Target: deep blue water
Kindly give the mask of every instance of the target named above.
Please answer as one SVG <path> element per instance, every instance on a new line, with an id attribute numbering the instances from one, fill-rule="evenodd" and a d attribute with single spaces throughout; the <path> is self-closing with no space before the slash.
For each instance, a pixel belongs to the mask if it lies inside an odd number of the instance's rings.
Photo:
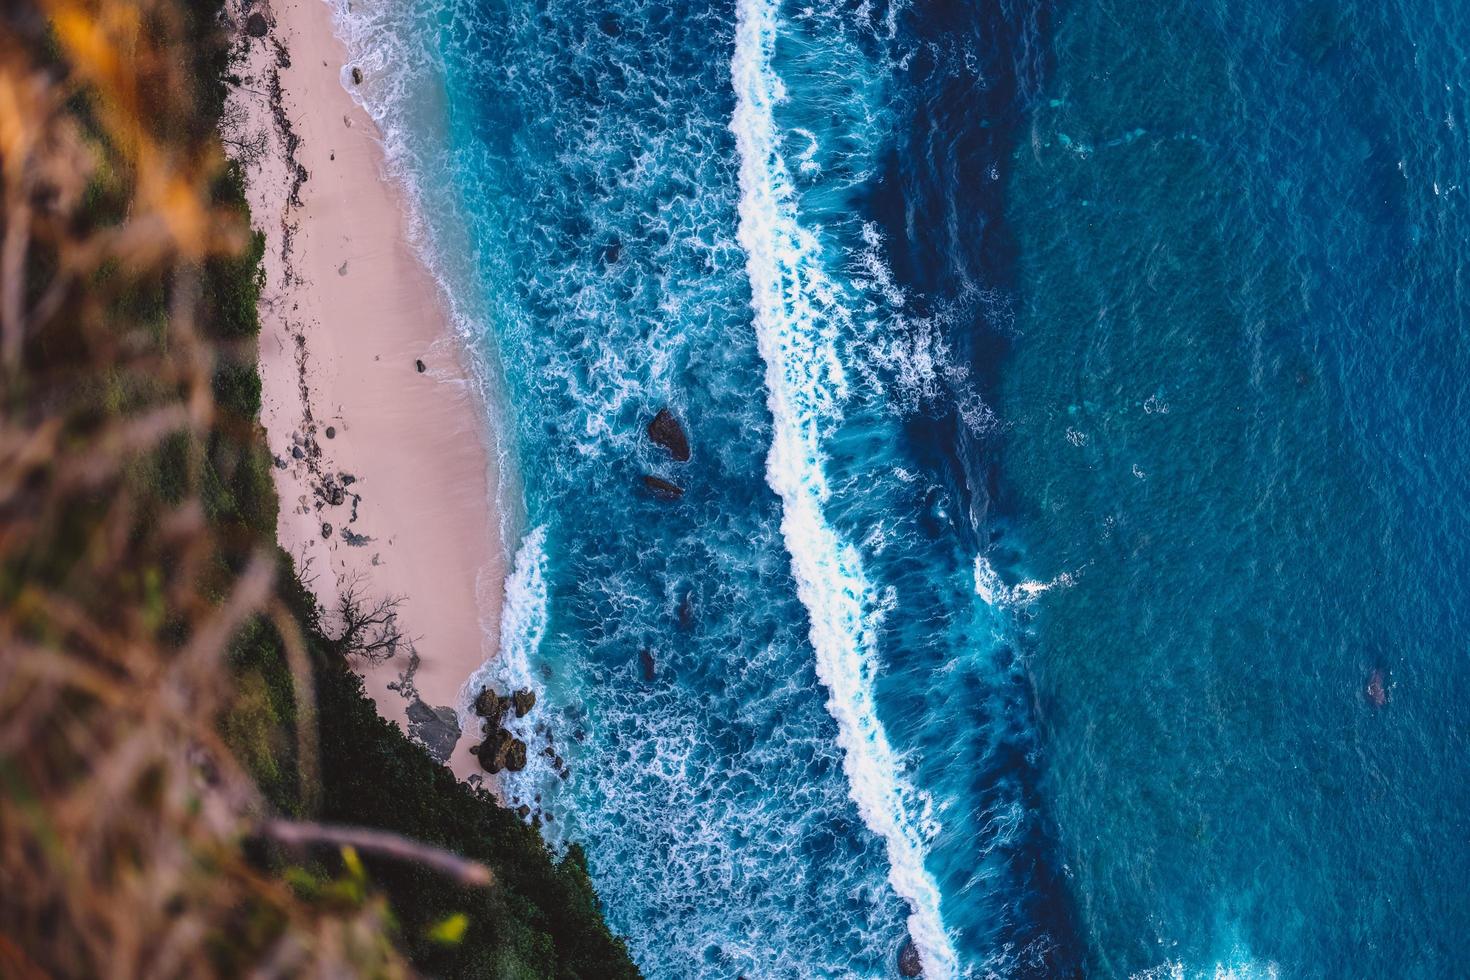
<path id="1" fill-rule="evenodd" d="M 1470 922 L 1465 703 L 1470 692 L 1470 422 L 1464 292 L 1470 11 L 1447 1 L 1160 4 L 1128 1 L 928 3 L 635 0 L 375 0 L 338 11 L 396 170 L 414 186 L 421 233 L 483 372 L 511 477 L 501 489 L 517 549 L 498 658 L 476 678 L 541 692 L 523 727 L 535 760 L 504 789 L 534 807 L 550 843 L 582 842 L 610 922 L 650 977 L 895 976 L 898 948 L 912 936 L 929 976 L 1454 977 Z M 694 458 L 675 463 L 642 429 L 666 405 L 688 426 Z M 646 492 L 645 473 L 686 488 L 674 503 Z"/>

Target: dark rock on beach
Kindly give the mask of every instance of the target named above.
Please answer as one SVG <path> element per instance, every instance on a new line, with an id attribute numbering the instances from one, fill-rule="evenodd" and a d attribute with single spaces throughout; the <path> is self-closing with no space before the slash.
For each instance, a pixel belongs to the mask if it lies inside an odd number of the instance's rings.
<path id="1" fill-rule="evenodd" d="M 473 708 L 476 714 L 483 718 L 489 728 L 499 728 L 510 705 L 509 699 L 504 699 L 488 688 L 481 691 L 475 700 Z"/>
<path id="2" fill-rule="evenodd" d="M 426 372 L 426 363 L 421 359 L 416 359 L 415 364 L 417 372 L 421 374 Z"/>
<path id="3" fill-rule="evenodd" d="M 690 446 L 685 432 L 681 424 L 668 408 L 661 408 L 646 428 L 650 439 L 656 444 L 668 450 L 675 460 L 682 462 L 687 461 L 691 458 Z"/>
<path id="4" fill-rule="evenodd" d="M 917 978 L 923 975 L 921 959 L 916 946 L 911 938 L 906 938 L 899 950 L 897 964 L 899 973 L 902 977 L 911 978 Z"/>
<path id="5" fill-rule="evenodd" d="M 246 31 L 249 36 L 256 38 L 260 38 L 266 36 L 268 29 L 268 24 L 264 16 L 258 12 L 250 14 L 246 21 Z"/>
<path id="6" fill-rule="evenodd" d="M 524 769 L 527 761 L 527 745 L 503 729 L 497 728 L 490 732 L 475 751 L 483 768 L 493 775 L 502 771 L 520 771 Z"/>
<path id="7" fill-rule="evenodd" d="M 351 76 L 354 84 L 361 84 L 363 80 L 363 74 L 360 68 L 355 65 L 351 70 Z"/>
<path id="8" fill-rule="evenodd" d="M 328 477 L 318 488 L 318 493 L 329 506 L 339 506 L 345 502 L 346 494 L 343 488 L 336 483 L 334 479 Z"/>
<path id="9" fill-rule="evenodd" d="M 671 482 L 652 475 L 644 475 L 642 481 L 645 487 L 656 499 L 668 501 L 678 500 L 684 493 L 683 488 Z"/>
<path id="10" fill-rule="evenodd" d="M 323 539 L 330 539 L 333 532 L 333 526 L 327 522 L 323 522 L 321 525 L 321 535 Z"/>
<path id="11" fill-rule="evenodd" d="M 419 699 L 415 699 L 407 706 L 408 735 L 423 746 L 436 761 L 442 764 L 448 761 L 461 733 L 455 713 L 452 708 L 431 706 Z"/>
<path id="12" fill-rule="evenodd" d="M 528 689 L 519 690 L 507 697 L 501 696 L 488 688 L 481 691 L 474 702 L 473 709 L 477 715 L 485 719 L 490 727 L 499 727 L 505 719 L 509 711 L 513 708 L 517 718 L 525 717 L 536 704 L 536 694 Z"/>

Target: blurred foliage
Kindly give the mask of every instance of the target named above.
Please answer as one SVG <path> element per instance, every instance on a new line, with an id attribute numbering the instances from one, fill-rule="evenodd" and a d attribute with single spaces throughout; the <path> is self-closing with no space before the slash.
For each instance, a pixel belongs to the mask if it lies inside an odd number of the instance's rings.
<path id="1" fill-rule="evenodd" d="M 261 384 L 254 365 L 264 239 L 250 230 L 242 172 L 224 158 L 214 126 L 225 103 L 230 38 L 241 34 L 217 3 L 191 0 L 43 0 L 37 5 L 0 2 L 0 719 L 0 977 L 367 975 L 636 977 L 625 950 L 604 925 L 579 852 L 555 864 L 534 832 L 482 794 L 461 784 L 378 715 L 319 629 L 317 608 L 274 542 L 277 507 L 259 414 Z M 464 885 L 425 864 L 356 850 L 286 851 L 269 832 L 285 818 L 377 827 L 490 865 L 492 886 Z"/>

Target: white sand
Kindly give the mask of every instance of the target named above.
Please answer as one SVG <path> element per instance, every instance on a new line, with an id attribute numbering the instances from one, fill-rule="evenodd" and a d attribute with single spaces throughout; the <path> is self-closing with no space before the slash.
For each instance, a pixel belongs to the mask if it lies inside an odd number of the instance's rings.
<path id="1" fill-rule="evenodd" d="M 332 610 L 343 587 L 356 579 L 368 599 L 403 596 L 399 620 L 420 660 L 411 684 L 428 705 L 454 708 L 461 685 L 494 650 L 506 563 L 493 492 L 497 484 L 486 412 L 467 376 L 460 341 L 452 335 L 439 289 L 409 244 L 399 188 L 383 177 L 383 156 L 374 124 L 345 91 L 339 75 L 346 56 L 323 0 L 277 0 L 251 6 L 271 23 L 268 37 L 249 40 L 249 61 L 237 69 L 245 81 L 235 97 L 248 112 L 242 135 L 266 130 L 271 149 L 248 175 L 254 222 L 267 236 L 259 363 L 264 386 L 262 417 L 272 453 L 287 466 L 274 470 L 281 504 L 279 537 L 325 609 Z M 389 687 L 410 665 L 407 650 L 383 666 L 364 670 L 366 685 L 383 715 L 405 726 L 406 700 Z M 309 173 L 293 205 L 284 129 L 271 110 L 270 77 L 278 72 L 285 117 L 300 141 L 294 157 Z M 473 755 L 474 733 L 464 734 L 450 763 L 462 779 L 480 770 Z M 332 505 L 322 482 L 343 473 L 352 475 L 343 503 Z M 282 67 L 273 41 L 285 46 L 291 66 Z"/>

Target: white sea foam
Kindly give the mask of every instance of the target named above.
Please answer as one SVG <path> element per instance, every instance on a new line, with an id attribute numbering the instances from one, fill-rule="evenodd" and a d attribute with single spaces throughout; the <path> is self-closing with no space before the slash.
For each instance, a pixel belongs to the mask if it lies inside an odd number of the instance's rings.
<path id="1" fill-rule="evenodd" d="M 1151 968 L 1133 973 L 1129 980 L 1280 980 L 1280 966 L 1273 961 L 1261 962 L 1249 959 L 1234 959 L 1229 962 L 1218 962 L 1207 968 L 1191 967 L 1179 960 L 1169 961 Z"/>
<path id="2" fill-rule="evenodd" d="M 512 571 L 505 581 L 505 599 L 501 611 L 499 649 L 468 678 L 459 693 L 456 709 L 462 732 L 478 732 L 481 719 L 473 712 L 473 703 L 480 691 L 488 687 L 504 693 L 528 689 L 536 693 L 538 706 L 523 718 L 507 717 L 504 727 L 530 746 L 528 768 L 521 774 L 504 773 L 501 778 L 507 800 L 533 795 L 525 790 L 547 777 L 539 748 L 544 739 L 536 730 L 539 709 L 545 706 L 545 693 L 538 676 L 532 668 L 532 658 L 541 644 L 547 625 L 546 555 L 545 550 L 546 526 L 540 526 L 527 533 L 517 550 Z"/>
<path id="3" fill-rule="evenodd" d="M 823 466 L 822 433 L 836 421 L 847 383 L 835 346 L 847 313 L 837 304 L 838 291 L 822 270 L 819 240 L 798 222 L 790 172 L 780 154 L 774 110 L 786 91 L 770 65 L 778 26 L 773 0 L 739 0 L 732 74 L 737 101 L 731 125 L 740 157 L 739 241 L 746 252 L 758 345 L 766 367 L 767 402 L 774 421 L 766 478 L 783 502 L 782 529 L 801 601 L 807 609 L 818 677 L 828 690 L 828 709 L 835 719 L 850 793 L 866 825 L 885 841 L 890 883 L 910 907 L 908 927 L 929 978 L 951 977 L 957 972 L 956 956 L 941 916 L 939 887 L 925 866 L 925 827 L 920 798 L 900 775 L 900 763 L 875 713 L 873 686 L 875 634 L 871 614 L 873 599 L 857 550 L 824 521 L 823 504 L 830 494 Z"/>
<path id="4" fill-rule="evenodd" d="M 1075 575 L 1066 571 L 1047 581 L 1026 579 L 1011 587 L 1002 580 L 984 554 L 978 554 L 974 561 L 974 590 L 986 605 L 996 608 L 1007 606 L 1026 606 L 1044 594 L 1056 588 L 1066 588 L 1075 584 Z"/>
<path id="5" fill-rule="evenodd" d="M 514 538 L 524 508 L 519 494 L 518 475 L 509 437 L 513 420 L 488 311 L 477 301 L 472 252 L 464 240 L 440 240 L 454 225 L 429 221 L 429 214 L 438 208 L 453 214 L 445 199 L 447 183 L 433 176 L 444 167 L 443 149 L 449 141 L 443 132 L 418 133 L 411 124 L 443 123 L 441 63 L 435 51 L 431 27 L 436 11 L 416 10 L 414 5 L 346 0 L 323 0 L 331 12 L 333 31 L 347 50 L 348 60 L 338 72 L 347 94 L 364 109 L 379 130 L 385 175 L 402 189 L 407 239 L 437 284 L 453 331 L 461 345 L 476 393 L 488 414 L 485 428 L 478 433 L 496 464 L 494 502 L 501 548 Z M 353 68 L 361 70 L 366 80 L 360 85 L 350 81 Z"/>

